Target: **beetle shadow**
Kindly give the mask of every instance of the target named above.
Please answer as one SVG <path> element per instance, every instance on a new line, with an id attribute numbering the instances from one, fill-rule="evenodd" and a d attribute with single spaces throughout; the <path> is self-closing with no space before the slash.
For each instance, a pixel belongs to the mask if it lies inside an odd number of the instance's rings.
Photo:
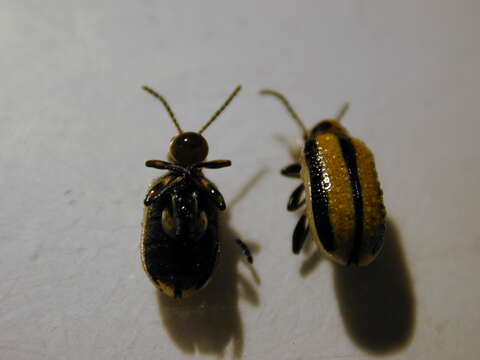
<path id="1" fill-rule="evenodd" d="M 307 238 L 303 247 L 302 252 L 306 257 L 299 268 L 299 272 L 302 278 L 304 278 L 311 274 L 320 264 L 323 258 L 320 252 L 315 245 L 313 240 L 309 234 Z"/>
<path id="2" fill-rule="evenodd" d="M 384 248 L 379 257 L 370 265 L 362 268 L 334 266 L 335 289 L 339 303 L 340 312 L 346 329 L 352 340 L 362 349 L 374 355 L 384 355 L 399 351 L 410 343 L 414 333 L 416 312 L 416 303 L 413 285 L 401 245 L 399 231 L 391 219 L 387 218 Z"/>
<path id="3" fill-rule="evenodd" d="M 242 252 L 236 243 L 240 236 L 229 224 L 230 210 L 234 204 L 241 200 L 265 173 L 267 169 L 263 169 L 254 176 L 232 200 L 229 209 L 219 215 L 219 232 L 221 252 L 217 266 L 208 285 L 190 298 L 180 299 L 170 298 L 159 291 L 157 292 L 160 316 L 170 337 L 180 350 L 188 354 L 200 353 L 224 357 L 227 346 L 232 342 L 232 358 L 240 358 L 243 352 L 243 327 L 239 309 L 239 300 L 243 299 L 253 306 L 259 306 L 260 300 L 256 288 L 260 283 L 260 279 L 253 266 L 246 261 Z M 261 247 L 245 240 L 254 256 L 259 251 Z M 248 271 L 240 273 L 239 263 Z"/>

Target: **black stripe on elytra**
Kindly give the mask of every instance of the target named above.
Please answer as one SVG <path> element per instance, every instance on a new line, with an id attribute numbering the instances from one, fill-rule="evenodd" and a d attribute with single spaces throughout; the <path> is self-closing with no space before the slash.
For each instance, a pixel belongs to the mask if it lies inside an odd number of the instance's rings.
<path id="1" fill-rule="evenodd" d="M 356 158 L 356 151 L 351 139 L 345 136 L 338 136 L 343 155 L 349 174 L 352 191 L 355 214 L 355 220 L 354 241 L 353 248 L 348 261 L 348 265 L 354 262 L 358 264 L 362 244 L 363 230 L 363 201 L 359 176 Z"/>
<path id="2" fill-rule="evenodd" d="M 334 237 L 332 226 L 330 222 L 328 208 L 328 194 L 324 182 L 325 163 L 313 139 L 310 139 L 305 142 L 304 153 L 305 159 L 309 170 L 312 210 L 312 214 L 319 239 L 326 251 L 330 252 L 335 250 Z"/>

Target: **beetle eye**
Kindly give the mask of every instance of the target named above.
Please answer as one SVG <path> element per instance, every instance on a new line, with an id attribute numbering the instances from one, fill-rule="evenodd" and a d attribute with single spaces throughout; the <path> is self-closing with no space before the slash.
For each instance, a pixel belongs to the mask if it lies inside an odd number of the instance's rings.
<path id="1" fill-rule="evenodd" d="M 314 132 L 323 132 L 328 130 L 332 128 L 332 123 L 328 121 L 323 121 L 314 127 Z"/>
<path id="2" fill-rule="evenodd" d="M 332 126 L 333 125 L 329 122 L 323 122 L 319 124 L 319 130 L 327 130 L 331 128 Z"/>

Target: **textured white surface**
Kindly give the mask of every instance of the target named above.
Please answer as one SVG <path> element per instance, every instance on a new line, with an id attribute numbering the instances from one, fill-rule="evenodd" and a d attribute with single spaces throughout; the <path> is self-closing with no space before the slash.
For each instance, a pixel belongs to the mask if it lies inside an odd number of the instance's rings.
<path id="1" fill-rule="evenodd" d="M 480 326 L 478 273 L 480 269 L 479 190 L 480 175 L 478 154 L 480 74 L 480 5 L 478 1 L 383 1 L 175 1 L 55 1 L 3 0 L 0 4 L 0 277 L 0 359 L 182 359 L 238 356 L 247 359 L 367 359 L 377 357 L 400 359 L 478 359 Z M 284 91 L 308 125 L 334 114 L 345 100 L 352 104 L 344 122 L 352 134 L 366 141 L 375 153 L 390 221 L 384 255 L 368 269 L 345 271 L 307 252 L 295 258 L 290 252 L 290 238 L 298 215 L 285 212 L 286 200 L 298 182 L 280 177 L 277 171 L 291 160 L 284 139 L 293 140 L 299 131 L 276 100 L 256 95 L 265 86 Z M 160 298 L 143 273 L 138 252 L 143 195 L 149 181 L 160 172 L 143 167 L 144 160 L 166 156 L 168 140 L 176 133 L 161 105 L 139 89 L 144 83 L 166 95 L 184 128 L 198 130 L 239 82 L 245 88 L 222 116 L 205 134 L 210 144 L 210 158 L 232 159 L 233 168 L 207 171 L 224 194 L 230 209 L 222 231 L 226 253 L 211 285 L 197 297 L 180 303 Z M 237 236 L 255 246 L 255 275 L 238 256 L 238 250 L 228 241 Z"/>

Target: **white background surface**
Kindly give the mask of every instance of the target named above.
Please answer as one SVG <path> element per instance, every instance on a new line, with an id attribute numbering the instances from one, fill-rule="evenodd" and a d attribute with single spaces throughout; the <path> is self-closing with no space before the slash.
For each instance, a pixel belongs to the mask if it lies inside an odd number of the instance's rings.
<path id="1" fill-rule="evenodd" d="M 478 134 L 480 130 L 479 112 L 480 8 L 479 1 L 198 1 L 1 1 L 0 19 L 0 275 L 0 359 L 174 359 L 238 357 L 249 359 L 366 359 L 381 357 L 397 359 L 477 359 L 480 325 L 478 273 L 480 265 Z M 386 249 L 381 258 L 368 269 L 339 270 L 310 250 L 296 257 L 290 253 L 290 237 L 298 216 L 285 211 L 287 198 L 298 182 L 278 176 L 279 169 L 291 161 L 284 139 L 293 141 L 299 130 L 275 99 L 258 96 L 258 89 L 267 86 L 284 92 L 309 126 L 334 114 L 346 100 L 352 105 L 344 121 L 352 134 L 366 141 L 375 153 L 389 217 Z M 184 129 L 198 130 L 239 82 L 245 89 L 205 135 L 210 144 L 210 159 L 225 158 L 234 161 L 231 168 L 206 172 L 223 192 L 230 210 L 223 228 L 224 257 L 209 288 L 190 300 L 175 303 L 159 297 L 140 267 L 138 249 L 143 196 L 148 182 L 161 172 L 143 167 L 145 159 L 164 158 L 175 130 L 160 104 L 139 88 L 150 84 L 168 98 Z M 230 240 L 238 236 L 254 247 L 256 279 Z"/>

